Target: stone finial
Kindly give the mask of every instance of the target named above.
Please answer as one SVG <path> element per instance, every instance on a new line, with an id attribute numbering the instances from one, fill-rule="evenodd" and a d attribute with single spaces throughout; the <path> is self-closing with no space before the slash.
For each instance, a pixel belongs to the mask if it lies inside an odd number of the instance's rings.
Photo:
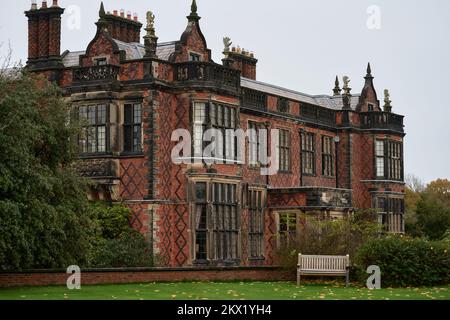
<path id="1" fill-rule="evenodd" d="M 230 48 L 232 44 L 231 38 L 227 37 L 224 37 L 223 40 L 224 48 L 224 52 L 229 52 L 230 50 Z"/>
<path id="2" fill-rule="evenodd" d="M 147 31 L 147 35 L 155 35 L 154 23 L 155 21 L 155 16 L 152 11 L 148 11 L 146 16 L 147 18 L 147 27 L 144 29 Z"/>
<path id="3" fill-rule="evenodd" d="M 155 31 L 154 24 L 155 20 L 155 16 L 152 11 L 148 11 L 146 16 L 147 18 L 147 27 L 144 29 L 148 32 L 147 33 L 144 37 L 145 55 L 146 58 L 156 58 L 157 56 L 156 54 L 158 37 L 156 36 Z"/>
<path id="4" fill-rule="evenodd" d="M 197 14 L 197 9 L 198 9 L 197 7 L 196 0 L 193 0 L 191 6 L 191 14 Z"/>
<path id="5" fill-rule="evenodd" d="M 201 19 L 197 12 L 198 8 L 197 7 L 196 0 L 193 0 L 191 6 L 191 12 L 189 16 L 187 17 L 189 21 L 195 22 Z"/>
<path id="6" fill-rule="evenodd" d="M 384 92 L 384 111 L 387 112 L 391 112 L 392 108 L 391 103 L 392 101 L 390 99 L 390 94 L 388 89 L 385 89 Z"/>
<path id="7" fill-rule="evenodd" d="M 348 110 L 352 109 L 351 108 L 351 89 L 349 86 L 350 80 L 348 76 L 344 76 L 343 79 L 344 87 L 343 85 L 343 90 L 344 92 L 342 96 L 343 100 L 343 109 Z"/>
<path id="8" fill-rule="evenodd" d="M 370 63 L 369 61 L 367 68 L 367 74 L 368 76 L 372 76 L 372 75 L 371 72 L 372 74 L 371 67 Z"/>
<path id="9" fill-rule="evenodd" d="M 338 96 L 340 95 L 342 90 L 341 90 L 339 81 L 338 76 L 336 76 L 335 83 L 335 88 L 333 90 L 334 96 Z"/>
<path id="10" fill-rule="evenodd" d="M 351 88 L 349 86 L 350 81 L 351 81 L 348 76 L 344 76 L 343 79 L 344 86 L 343 87 L 345 93 L 350 93 Z"/>
<path id="11" fill-rule="evenodd" d="M 104 5 L 102 1 L 101 3 L 99 13 L 99 17 L 101 18 L 105 17 L 105 14 L 106 16 Z"/>
<path id="12" fill-rule="evenodd" d="M 100 6 L 99 13 L 99 19 L 97 23 L 96 24 L 98 28 L 103 30 L 106 31 L 107 31 L 108 27 L 108 24 L 105 18 L 106 18 L 106 15 L 104 5 L 102 1 Z"/>

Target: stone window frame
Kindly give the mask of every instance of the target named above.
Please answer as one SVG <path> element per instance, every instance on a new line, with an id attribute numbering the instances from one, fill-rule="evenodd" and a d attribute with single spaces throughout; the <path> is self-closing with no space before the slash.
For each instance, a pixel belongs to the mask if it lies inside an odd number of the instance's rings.
<path id="1" fill-rule="evenodd" d="M 302 175 L 311 176 L 316 176 L 317 167 L 316 160 L 316 133 L 305 131 L 301 131 L 301 148 L 302 160 L 301 158 L 302 164 Z M 309 160 L 313 167 L 306 166 Z M 305 140 L 308 139 L 308 141 Z"/>
<path id="2" fill-rule="evenodd" d="M 143 128 L 143 104 L 141 100 L 131 100 L 123 103 L 123 129 L 122 133 L 123 149 L 123 154 L 142 154 L 144 145 Z M 131 129 L 131 148 L 127 149 L 127 129 Z M 132 106 L 131 113 L 131 121 L 127 121 L 127 107 Z M 135 138 L 136 128 L 139 133 L 139 141 L 137 145 L 135 143 Z M 135 111 L 136 106 L 140 106 L 140 113 L 138 117 L 135 115 L 136 109 Z M 135 120 L 139 120 L 138 122 Z"/>
<path id="3" fill-rule="evenodd" d="M 330 136 L 324 135 L 323 134 L 321 138 L 322 170 L 322 176 L 327 177 L 334 178 L 335 176 L 335 145 L 334 138 Z M 328 141 L 328 147 L 325 143 L 325 141 Z"/>
<path id="4" fill-rule="evenodd" d="M 238 146 L 235 136 L 232 144 L 228 144 L 226 136 L 227 130 L 236 130 L 240 128 L 240 118 L 238 104 L 232 104 L 216 100 L 193 99 L 191 102 L 191 134 L 193 142 L 192 149 L 192 155 L 196 158 L 203 158 L 203 151 L 208 142 L 203 142 L 203 136 L 206 130 L 211 129 L 216 129 L 222 132 L 222 147 L 221 151 L 223 153 L 213 157 L 228 164 L 235 164 L 243 161 L 237 158 Z M 199 104 L 204 104 L 204 114 L 199 119 L 196 113 L 196 106 Z M 201 141 L 201 154 L 199 154 L 200 143 Z M 197 138 L 201 131 L 201 139 Z M 220 114 L 219 118 L 219 110 L 221 110 Z M 230 157 L 230 152 L 232 153 L 231 158 Z"/>
<path id="5" fill-rule="evenodd" d="M 239 180 L 234 180 L 218 178 L 192 177 L 189 181 L 190 191 L 189 195 L 191 242 L 191 260 L 194 265 L 239 265 L 242 255 L 241 234 L 242 230 L 241 213 L 241 188 Z M 224 259 L 218 256 L 218 251 L 215 244 L 217 238 L 214 234 L 225 231 L 215 229 L 214 221 L 216 210 L 215 206 L 220 206 L 223 204 L 215 202 L 213 196 L 215 184 L 226 184 L 235 186 L 234 203 L 229 205 L 236 208 L 235 218 L 236 228 L 231 231 L 235 234 L 234 242 L 236 246 L 235 256 L 230 258 Z M 198 220 L 196 220 L 196 212 L 198 212 L 198 206 L 205 206 L 201 208 L 206 211 L 206 231 L 203 229 L 199 230 L 207 235 L 205 236 L 206 257 L 199 257 L 204 259 L 197 259 L 197 242 L 198 238 L 196 226 Z M 196 183 L 206 183 L 206 201 L 197 201 L 196 196 Z M 232 220 L 232 210 L 230 210 L 230 217 Z"/>
<path id="6" fill-rule="evenodd" d="M 291 173 L 292 165 L 291 160 L 292 136 L 291 129 L 281 127 L 276 129 L 280 130 L 279 131 L 279 138 L 277 152 L 278 166 L 279 168 L 278 173 Z M 286 134 L 286 136 L 283 135 Z"/>
<path id="7" fill-rule="evenodd" d="M 403 156 L 403 142 L 394 140 L 387 138 L 380 138 L 376 137 L 374 144 L 374 174 L 377 179 L 386 179 L 394 181 L 403 181 L 404 177 Z"/>
<path id="8" fill-rule="evenodd" d="M 77 142 L 80 156 L 101 155 L 107 155 L 110 151 L 110 139 L 109 135 L 110 129 L 110 101 L 100 101 L 93 103 L 86 102 L 75 105 L 74 109 L 77 118 L 80 122 L 83 131 L 86 135 L 86 139 L 81 139 L 80 134 L 77 138 Z M 95 133 L 95 150 L 89 149 L 89 135 L 87 131 L 94 127 Z M 103 128 L 102 134 L 104 137 L 104 146 L 99 151 L 99 130 Z M 95 107 L 95 118 L 90 122 L 89 118 L 90 112 L 90 108 L 92 108 Z M 101 115 L 99 120 L 99 111 L 99 107 L 104 107 L 104 113 L 100 111 L 100 113 L 105 115 L 103 121 L 103 115 Z M 85 140 L 85 148 L 81 144 L 81 140 Z M 82 118 L 86 119 L 86 123 Z"/>
<path id="9" fill-rule="evenodd" d="M 260 260 L 265 259 L 264 249 L 265 219 L 265 213 L 267 197 L 267 193 L 265 188 L 249 187 L 247 191 L 248 222 L 248 244 L 249 260 Z"/>
<path id="10" fill-rule="evenodd" d="M 188 53 L 188 61 L 191 62 L 201 62 L 202 60 L 202 55 L 201 53 L 189 50 Z M 199 60 L 195 60 L 191 58 L 195 58 L 194 57 Z"/>
<path id="11" fill-rule="evenodd" d="M 101 55 L 99 56 L 95 56 L 91 58 L 92 64 L 94 67 L 97 66 L 102 66 L 109 65 L 110 63 L 110 56 L 105 55 Z M 98 64 L 99 61 L 103 61 L 106 63 L 102 64 Z"/>
<path id="12" fill-rule="evenodd" d="M 404 195 L 402 194 L 381 192 L 376 192 L 372 194 L 372 208 L 376 210 L 378 215 L 378 223 L 382 228 L 382 232 L 386 232 L 393 231 L 397 233 L 404 233 L 404 224 L 405 202 Z M 394 223 L 394 219 L 401 219 L 395 223 L 397 228 L 394 231 L 390 224 Z"/>
<path id="13" fill-rule="evenodd" d="M 296 241 L 297 235 L 299 231 L 299 224 L 301 217 L 303 213 L 298 211 L 292 210 L 285 210 L 281 211 L 275 212 L 276 232 L 276 240 L 277 238 L 276 245 L 279 250 L 284 247 L 289 246 L 291 241 Z M 282 228 L 282 225 L 286 223 L 287 222 L 286 228 Z M 287 215 L 288 219 L 283 218 Z"/>
<path id="14" fill-rule="evenodd" d="M 257 120 L 251 119 L 247 119 L 247 134 L 248 140 L 247 145 L 248 153 L 247 151 L 248 157 L 248 167 L 252 169 L 259 169 L 261 166 L 261 161 L 259 153 L 260 143 L 260 136 L 259 129 L 266 129 L 265 123 Z M 255 132 L 255 135 L 250 134 L 253 132 Z M 249 131 L 253 129 L 254 131 Z"/>

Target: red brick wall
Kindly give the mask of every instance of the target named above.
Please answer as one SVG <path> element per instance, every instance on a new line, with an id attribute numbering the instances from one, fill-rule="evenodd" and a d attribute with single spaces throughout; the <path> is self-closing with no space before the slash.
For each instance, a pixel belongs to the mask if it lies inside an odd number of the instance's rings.
<path id="1" fill-rule="evenodd" d="M 48 57 L 49 49 L 49 22 L 48 17 L 44 15 L 39 17 L 39 33 L 38 37 L 39 49 L 39 57 L 42 58 L 46 58 Z"/>
<path id="2" fill-rule="evenodd" d="M 140 270 L 126 271 L 81 271 L 81 285 L 110 284 L 139 283 L 145 283 L 163 281 L 173 282 L 182 281 L 243 281 L 247 280 L 256 281 L 284 281 L 295 280 L 295 274 L 292 272 L 286 272 L 276 268 L 232 268 L 190 269 L 188 268 L 184 270 L 177 269 L 138 271 Z M 0 273 L 0 287 L 44 286 L 55 285 L 66 285 L 67 280 L 70 275 L 63 272 L 25 272 L 23 273 Z"/>
<path id="3" fill-rule="evenodd" d="M 39 52 L 39 48 L 38 44 L 39 38 L 39 24 L 37 16 L 32 18 L 29 18 L 28 27 L 28 57 L 29 59 L 33 59 L 38 58 Z"/>
<path id="4" fill-rule="evenodd" d="M 102 56 L 109 56 L 109 64 L 119 65 L 120 59 L 118 52 L 115 52 L 115 49 L 117 49 L 112 41 L 112 38 L 106 36 L 106 35 L 103 31 L 99 31 L 99 33 L 89 45 L 86 52 L 85 56 L 82 56 L 81 62 L 81 66 L 85 67 L 93 65 L 93 57 Z"/>

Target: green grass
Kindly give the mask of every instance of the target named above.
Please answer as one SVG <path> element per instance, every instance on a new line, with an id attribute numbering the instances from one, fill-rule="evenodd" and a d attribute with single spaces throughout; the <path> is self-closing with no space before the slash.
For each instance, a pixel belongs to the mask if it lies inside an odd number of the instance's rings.
<path id="1" fill-rule="evenodd" d="M 82 286 L 81 290 L 69 290 L 63 286 L 35 287 L 13 288 L 0 289 L 0 300 L 115 300 L 207 300 L 304 300 L 384 300 L 437 299 L 450 300 L 450 286 L 445 286 L 425 288 L 387 288 L 379 290 L 370 290 L 366 288 L 352 286 L 347 288 L 340 282 L 307 284 L 297 287 L 293 282 L 227 282 L 223 283 L 215 282 L 180 282 L 178 283 L 159 283 L 137 284 L 111 285 Z"/>

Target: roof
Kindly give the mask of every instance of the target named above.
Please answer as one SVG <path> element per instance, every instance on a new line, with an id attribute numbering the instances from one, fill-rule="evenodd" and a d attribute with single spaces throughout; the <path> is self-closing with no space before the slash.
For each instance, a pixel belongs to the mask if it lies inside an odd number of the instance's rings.
<path id="1" fill-rule="evenodd" d="M 241 77 L 241 86 L 245 88 L 251 89 L 273 95 L 287 98 L 293 100 L 310 104 L 316 105 L 335 110 L 341 110 L 343 107 L 343 103 L 342 96 L 316 95 L 311 95 L 258 81 Z M 145 54 L 145 46 L 142 44 L 133 42 L 129 43 L 114 39 L 120 50 L 126 51 L 126 60 L 142 59 Z M 159 59 L 169 61 L 170 56 L 175 50 L 176 41 L 172 41 L 158 44 L 156 53 Z M 77 51 L 73 52 L 67 52 L 63 54 L 63 63 L 65 67 L 74 67 L 79 65 L 79 56 L 85 54 L 85 51 Z M 355 110 L 359 100 L 360 94 L 354 94 L 351 99 L 351 108 Z"/>
<path id="2" fill-rule="evenodd" d="M 62 61 L 65 67 L 71 67 L 78 66 L 79 64 L 79 56 L 85 54 L 85 51 L 77 51 L 75 52 L 71 52 L 63 53 L 62 57 Z"/>
<path id="3" fill-rule="evenodd" d="M 140 59 L 144 57 L 145 53 L 145 48 L 143 44 L 137 43 L 129 43 L 123 42 L 119 40 L 114 39 L 120 49 L 126 52 L 126 60 Z M 158 44 L 156 53 L 158 58 L 162 60 L 168 60 L 170 56 L 175 50 L 175 42 L 167 42 Z M 72 52 L 66 52 L 62 57 L 63 63 L 65 67 L 74 67 L 79 65 L 79 57 L 85 53 L 85 51 L 76 51 Z"/>
<path id="4" fill-rule="evenodd" d="M 279 96 L 293 100 L 310 104 L 317 105 L 331 109 L 337 110 L 341 110 L 343 106 L 342 96 L 316 95 L 311 95 L 289 89 L 284 88 L 270 84 L 241 77 L 241 85 L 242 87 L 262 92 L 273 95 Z M 360 94 L 352 95 L 351 102 L 351 108 L 355 110 L 359 100 Z"/>

